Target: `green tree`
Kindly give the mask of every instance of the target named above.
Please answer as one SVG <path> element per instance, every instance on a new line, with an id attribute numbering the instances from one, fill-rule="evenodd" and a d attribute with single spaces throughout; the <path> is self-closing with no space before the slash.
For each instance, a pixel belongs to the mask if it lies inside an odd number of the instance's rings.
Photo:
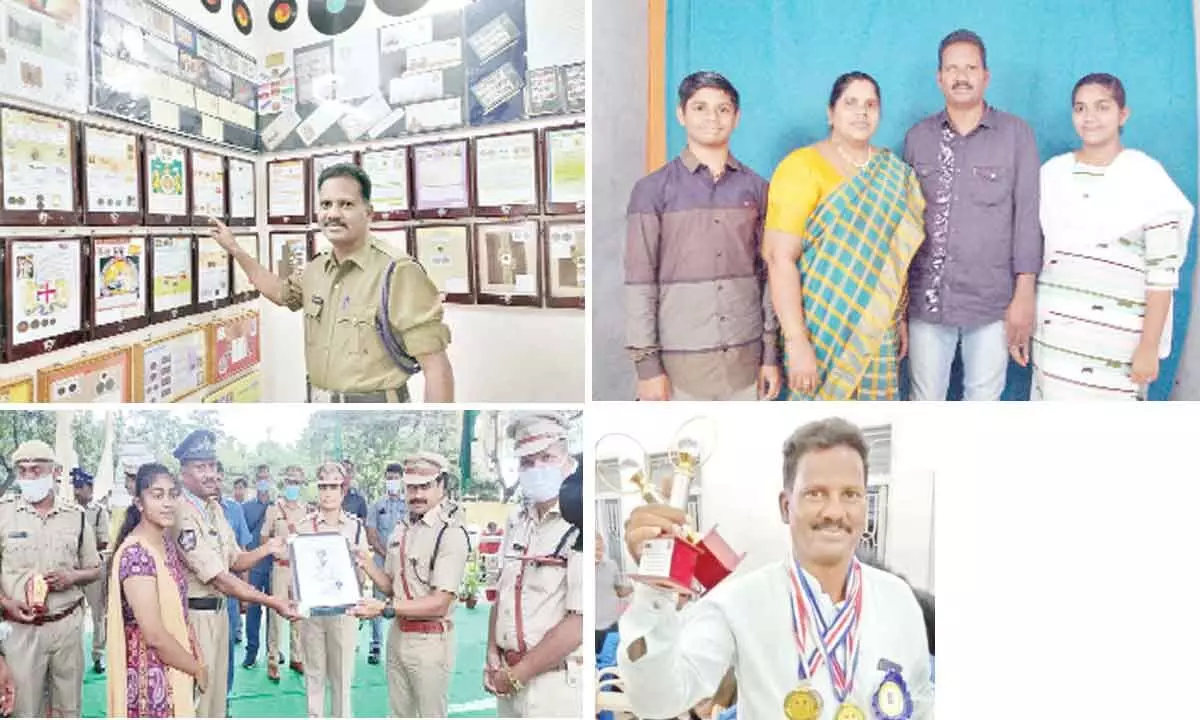
<path id="1" fill-rule="evenodd" d="M 55 439 L 56 420 L 55 413 L 51 411 L 32 411 L 19 410 L 0 412 L 0 470 L 3 474 L 0 480 L 0 494 L 7 491 L 16 479 L 11 462 L 11 457 L 20 443 L 29 440 L 41 440 L 53 446 Z"/>
<path id="2" fill-rule="evenodd" d="M 103 450 L 105 423 L 104 414 L 85 412 L 75 412 L 72 418 L 72 433 L 74 440 L 74 447 L 80 467 L 90 474 L 96 474 Z M 65 468 L 65 472 L 69 473 L 72 468 Z"/>

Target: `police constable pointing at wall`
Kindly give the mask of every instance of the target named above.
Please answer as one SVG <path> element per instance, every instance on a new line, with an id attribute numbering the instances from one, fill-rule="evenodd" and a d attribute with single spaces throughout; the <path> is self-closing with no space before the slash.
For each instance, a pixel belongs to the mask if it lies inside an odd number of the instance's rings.
<path id="1" fill-rule="evenodd" d="M 453 402 L 454 391 L 453 373 L 445 350 L 451 340 L 439 294 L 423 268 L 413 259 L 386 246 L 371 235 L 368 226 L 372 215 L 370 177 L 354 164 L 337 164 L 323 170 L 318 181 L 321 228 L 332 246 L 284 281 L 239 247 L 230 230 L 214 218 L 214 238 L 239 263 L 255 287 L 270 301 L 304 313 L 306 366 L 315 401 L 346 402 L 406 402 L 410 398 L 406 382 L 418 369 L 425 374 L 425 402 Z M 384 284 L 389 283 L 384 304 Z"/>
<path id="2" fill-rule="evenodd" d="M 220 487 L 217 478 L 215 436 L 208 430 L 196 430 L 187 436 L 174 451 L 174 456 L 179 460 L 183 502 L 179 503 L 176 523 L 172 531 L 178 543 L 186 570 L 189 616 L 203 660 L 211 674 L 208 686 L 197 700 L 196 717 L 222 717 L 226 715 L 227 678 L 220 674 L 228 672 L 229 634 L 230 627 L 225 606 L 226 596 L 232 595 L 245 602 L 262 604 L 291 619 L 297 618 L 294 605 L 260 592 L 233 574 L 248 570 L 269 554 L 284 552 L 283 541 L 274 538 L 252 551 L 240 552 L 233 531 L 225 517 L 219 498 Z"/>

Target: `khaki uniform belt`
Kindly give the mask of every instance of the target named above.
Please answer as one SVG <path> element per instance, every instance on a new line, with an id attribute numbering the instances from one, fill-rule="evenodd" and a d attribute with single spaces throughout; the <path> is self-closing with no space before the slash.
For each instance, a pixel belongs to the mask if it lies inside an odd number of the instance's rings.
<path id="1" fill-rule="evenodd" d="M 400 388 L 367 392 L 350 392 L 328 391 L 329 397 L 329 402 L 336 403 L 406 403 L 410 401 L 410 394 L 406 385 Z"/>

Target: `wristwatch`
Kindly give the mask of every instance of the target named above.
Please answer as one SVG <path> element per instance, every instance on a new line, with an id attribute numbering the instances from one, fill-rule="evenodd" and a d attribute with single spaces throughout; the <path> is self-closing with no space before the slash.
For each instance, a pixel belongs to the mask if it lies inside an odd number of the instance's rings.
<path id="1" fill-rule="evenodd" d="M 389 604 L 382 610 L 381 615 L 384 619 L 391 620 L 395 618 L 396 614 L 395 608 Z"/>

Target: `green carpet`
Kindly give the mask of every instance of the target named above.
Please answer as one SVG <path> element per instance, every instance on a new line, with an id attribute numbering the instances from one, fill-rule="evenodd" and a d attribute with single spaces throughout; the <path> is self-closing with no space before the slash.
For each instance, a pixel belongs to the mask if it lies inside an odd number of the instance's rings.
<path id="1" fill-rule="evenodd" d="M 451 717 L 496 717 L 496 700 L 482 689 L 482 669 L 485 661 L 488 614 L 491 606 L 482 602 L 470 611 L 460 604 L 454 613 L 457 648 L 455 667 L 449 690 L 449 713 Z M 281 682 L 277 685 L 268 680 L 266 674 L 265 625 L 264 621 L 257 666 L 244 670 L 240 664 L 244 657 L 244 644 L 235 646 L 235 677 L 230 705 L 232 717 L 306 717 L 307 709 L 303 677 L 284 666 L 281 670 Z M 370 623 L 362 622 L 360 628 L 353 685 L 352 709 L 355 717 L 385 717 L 389 715 L 385 662 L 372 666 L 366 661 L 370 640 Z M 85 668 L 82 717 L 106 717 L 106 678 L 92 672 L 90 661 L 91 631 L 85 633 Z M 288 634 L 285 630 L 282 634 L 283 653 L 287 654 Z M 386 647 L 386 623 L 383 638 Z"/>

